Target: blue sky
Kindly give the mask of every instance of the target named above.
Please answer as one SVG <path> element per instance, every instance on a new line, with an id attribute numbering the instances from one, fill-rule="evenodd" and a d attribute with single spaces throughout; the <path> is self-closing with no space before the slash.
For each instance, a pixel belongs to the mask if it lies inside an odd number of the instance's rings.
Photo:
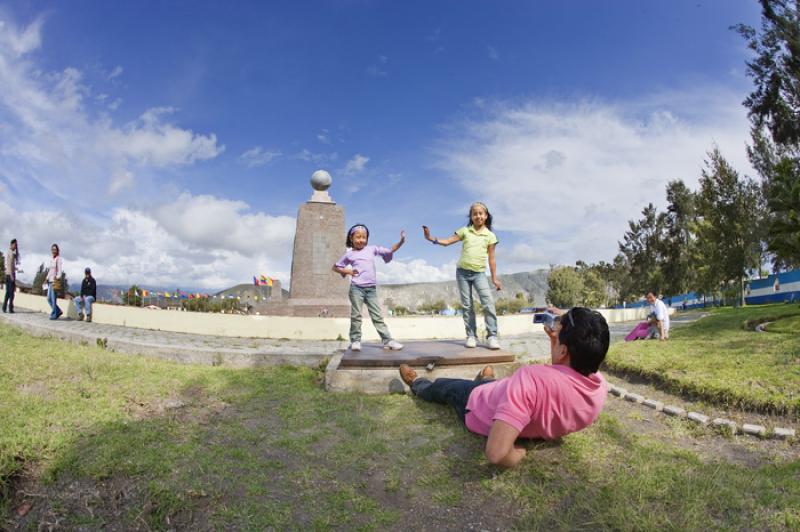
<path id="1" fill-rule="evenodd" d="M 665 2 L 253 2 L 0 2 L 0 238 L 19 238 L 27 279 L 44 258 L 51 242 L 60 242 L 70 277 L 77 279 L 83 267 L 91 264 L 100 282 L 222 288 L 263 273 L 289 282 L 294 221 L 298 205 L 310 197 L 309 175 L 324 167 L 333 175 L 332 197 L 346 208 L 348 222 L 363 222 L 370 226 L 373 244 L 391 245 L 405 228 L 410 237 L 393 262 L 379 269 L 383 283 L 452 279 L 458 250 L 435 248 L 421 238 L 422 223 L 443 237 L 464 223 L 469 203 L 480 199 L 489 205 L 500 241 L 497 258 L 501 274 L 584 261 L 611 260 L 627 224 L 649 200 L 663 207 L 666 181 L 680 178 L 695 187 L 707 152 L 716 144 L 742 174 L 754 174 L 744 153 L 750 132 L 742 102 L 752 87 L 744 72 L 748 49 L 730 26 L 740 22 L 758 26 L 759 10 L 756 1 L 675 1 Z"/>

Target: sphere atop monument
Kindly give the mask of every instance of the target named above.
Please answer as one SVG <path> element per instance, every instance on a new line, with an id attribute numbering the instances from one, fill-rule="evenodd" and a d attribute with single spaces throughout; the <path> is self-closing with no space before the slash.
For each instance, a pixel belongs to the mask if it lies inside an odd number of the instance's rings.
<path id="1" fill-rule="evenodd" d="M 311 184 L 314 190 L 319 191 L 325 191 L 331 186 L 332 182 L 332 177 L 327 171 L 323 170 L 317 170 L 312 174 L 311 179 Z"/>

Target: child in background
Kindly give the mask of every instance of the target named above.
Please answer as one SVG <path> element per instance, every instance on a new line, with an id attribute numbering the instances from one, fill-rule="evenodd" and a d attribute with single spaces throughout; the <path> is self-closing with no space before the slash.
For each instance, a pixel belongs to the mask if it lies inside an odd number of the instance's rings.
<path id="1" fill-rule="evenodd" d="M 383 341 L 384 349 L 399 350 L 404 346 L 393 339 L 382 317 L 376 289 L 376 282 L 375 257 L 379 256 L 387 263 L 391 261 L 393 255 L 405 242 L 405 231 L 401 231 L 401 240 L 390 248 L 368 245 L 369 231 L 364 224 L 355 224 L 348 232 L 346 238 L 347 251 L 332 268 L 343 276 L 349 275 L 351 279 L 349 298 L 351 303 L 350 350 L 355 351 L 361 351 L 361 339 L 362 305 L 366 303 L 373 325 Z"/>
<path id="2" fill-rule="evenodd" d="M 496 274 L 495 248 L 498 241 L 496 236 L 491 230 L 493 218 L 485 204 L 476 202 L 471 205 L 468 217 L 469 221 L 468 225 L 457 230 L 455 234 L 446 239 L 431 238 L 429 227 L 423 225 L 424 237 L 435 245 L 447 246 L 462 241 L 461 256 L 457 266 L 456 277 L 463 309 L 463 317 L 467 336 L 465 346 L 469 348 L 476 348 L 476 320 L 472 297 L 472 287 L 477 291 L 484 316 L 487 334 L 487 342 L 489 349 L 501 349 L 497 336 L 497 321 L 494 301 L 485 272 L 487 259 L 489 264 L 492 282 L 498 291 L 502 288 Z"/>

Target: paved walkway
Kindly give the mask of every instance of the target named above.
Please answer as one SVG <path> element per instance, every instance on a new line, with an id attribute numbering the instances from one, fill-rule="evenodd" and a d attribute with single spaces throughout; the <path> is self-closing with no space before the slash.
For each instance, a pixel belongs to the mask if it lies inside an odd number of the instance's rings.
<path id="1" fill-rule="evenodd" d="M 73 320 L 65 317 L 52 321 L 43 313 L 17 308 L 14 314 L 0 313 L 0 321 L 20 328 L 34 335 L 55 337 L 83 344 L 102 344 L 106 349 L 117 352 L 154 356 L 179 362 L 238 367 L 248 367 L 287 364 L 294 365 L 317 366 L 324 360 L 347 348 L 349 342 L 250 338 L 240 338 L 149 330 L 115 325 L 99 324 Z M 539 331 L 524 335 L 501 338 L 504 350 L 513 353 L 519 362 L 530 362 L 549 358 L 549 339 Z M 610 324 L 612 342 L 619 341 L 633 328 L 635 322 Z M 700 315 L 681 316 L 687 321 L 697 319 Z M 677 324 L 684 320 L 674 318 L 673 323 Z"/>
<path id="2" fill-rule="evenodd" d="M 179 362 L 238 367 L 276 365 L 283 364 L 317 366 L 326 358 L 347 347 L 347 341 L 306 341 L 282 339 L 240 338 L 159 331 L 84 322 L 62 317 L 58 320 L 50 320 L 47 314 L 16 308 L 14 314 L 0 313 L 0 321 L 20 328 L 34 335 L 55 337 L 83 344 L 101 344 L 110 351 L 154 356 Z"/>

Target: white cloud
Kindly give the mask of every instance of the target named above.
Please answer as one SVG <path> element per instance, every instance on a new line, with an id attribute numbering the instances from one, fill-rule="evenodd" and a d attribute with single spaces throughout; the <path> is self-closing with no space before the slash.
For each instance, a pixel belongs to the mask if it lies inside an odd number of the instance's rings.
<path id="1" fill-rule="evenodd" d="M 388 62 L 388 56 L 379 55 L 378 58 L 377 63 L 370 65 L 367 69 L 367 74 L 373 77 L 387 77 L 388 73 L 384 67 Z"/>
<path id="2" fill-rule="evenodd" d="M 695 189 L 706 153 L 716 143 L 731 163 L 742 173 L 753 175 L 745 150 L 749 129 L 740 94 L 703 86 L 692 91 L 665 93 L 626 103 L 587 101 L 564 103 L 487 104 L 480 110 L 483 118 L 450 125 L 453 133 L 437 146 L 438 166 L 474 196 L 485 201 L 494 215 L 496 228 L 511 232 L 519 245 L 508 253 L 498 248 L 498 266 L 504 272 L 509 262 L 523 270 L 555 263 L 572 263 L 576 260 L 610 260 L 617 253 L 617 240 L 621 239 L 628 219 L 637 219 L 641 210 L 649 201 L 664 208 L 666 182 L 679 178 Z"/>
<path id="3" fill-rule="evenodd" d="M 39 264 L 46 261 L 50 243 L 59 243 L 65 262 L 65 269 L 69 279 L 79 280 L 84 267 L 90 266 L 101 284 L 120 284 L 137 283 L 152 286 L 171 286 L 221 288 L 248 281 L 255 274 L 264 273 L 288 282 L 295 219 L 252 211 L 246 203 L 202 195 L 197 197 L 185 192 L 174 199 L 148 209 L 116 207 L 108 219 L 92 220 L 66 210 L 46 209 L 35 211 L 21 211 L 0 200 L 0 234 L 5 242 L 18 237 L 23 257 L 24 281 L 30 282 Z"/>
<path id="4" fill-rule="evenodd" d="M 346 164 L 342 172 L 346 175 L 352 175 L 363 171 L 370 158 L 360 154 L 355 154 Z"/>
<path id="5" fill-rule="evenodd" d="M 322 143 L 325 144 L 331 144 L 330 132 L 326 129 L 322 129 L 320 133 L 317 136 L 317 140 Z"/>
<path id="6" fill-rule="evenodd" d="M 122 74 L 124 70 L 122 66 L 117 65 L 114 68 L 108 75 L 106 78 L 109 82 L 110 81 L 118 77 Z"/>
<path id="7" fill-rule="evenodd" d="M 19 30 L 5 19 L 0 26 L 0 153 L 0 174 L 13 179 L 11 186 L 26 198 L 49 196 L 71 201 L 91 195 L 95 205 L 102 204 L 122 188 L 135 186 L 155 169 L 184 165 L 217 157 L 224 149 L 214 134 L 199 134 L 168 122 L 168 116 L 175 110 L 167 107 L 147 109 L 138 120 L 118 126 L 102 111 L 104 107 L 113 110 L 119 105 L 119 98 L 109 105 L 105 102 L 113 97 L 104 92 L 94 96 L 81 71 L 68 66 L 60 72 L 46 72 L 37 62 L 38 56 L 30 53 L 40 46 L 42 22 L 38 19 L 24 30 Z"/>
<path id="8" fill-rule="evenodd" d="M 264 166 L 282 155 L 281 151 L 271 151 L 259 146 L 254 146 L 240 155 L 239 160 L 249 168 Z"/>
<path id="9" fill-rule="evenodd" d="M 430 264 L 423 259 L 395 259 L 390 262 L 385 264 L 381 261 L 376 262 L 377 277 L 379 284 L 394 284 L 428 282 L 450 281 L 455 279 L 456 261 L 453 261 L 438 267 Z"/>
<path id="10" fill-rule="evenodd" d="M 313 162 L 318 164 L 323 163 L 328 163 L 338 160 L 338 152 L 322 153 L 315 153 L 305 148 L 291 157 L 293 158 L 309 162 Z"/>
<path id="11" fill-rule="evenodd" d="M 487 46 L 487 55 L 491 60 L 495 61 L 499 61 L 500 57 L 498 52 L 496 48 L 492 46 Z"/>

